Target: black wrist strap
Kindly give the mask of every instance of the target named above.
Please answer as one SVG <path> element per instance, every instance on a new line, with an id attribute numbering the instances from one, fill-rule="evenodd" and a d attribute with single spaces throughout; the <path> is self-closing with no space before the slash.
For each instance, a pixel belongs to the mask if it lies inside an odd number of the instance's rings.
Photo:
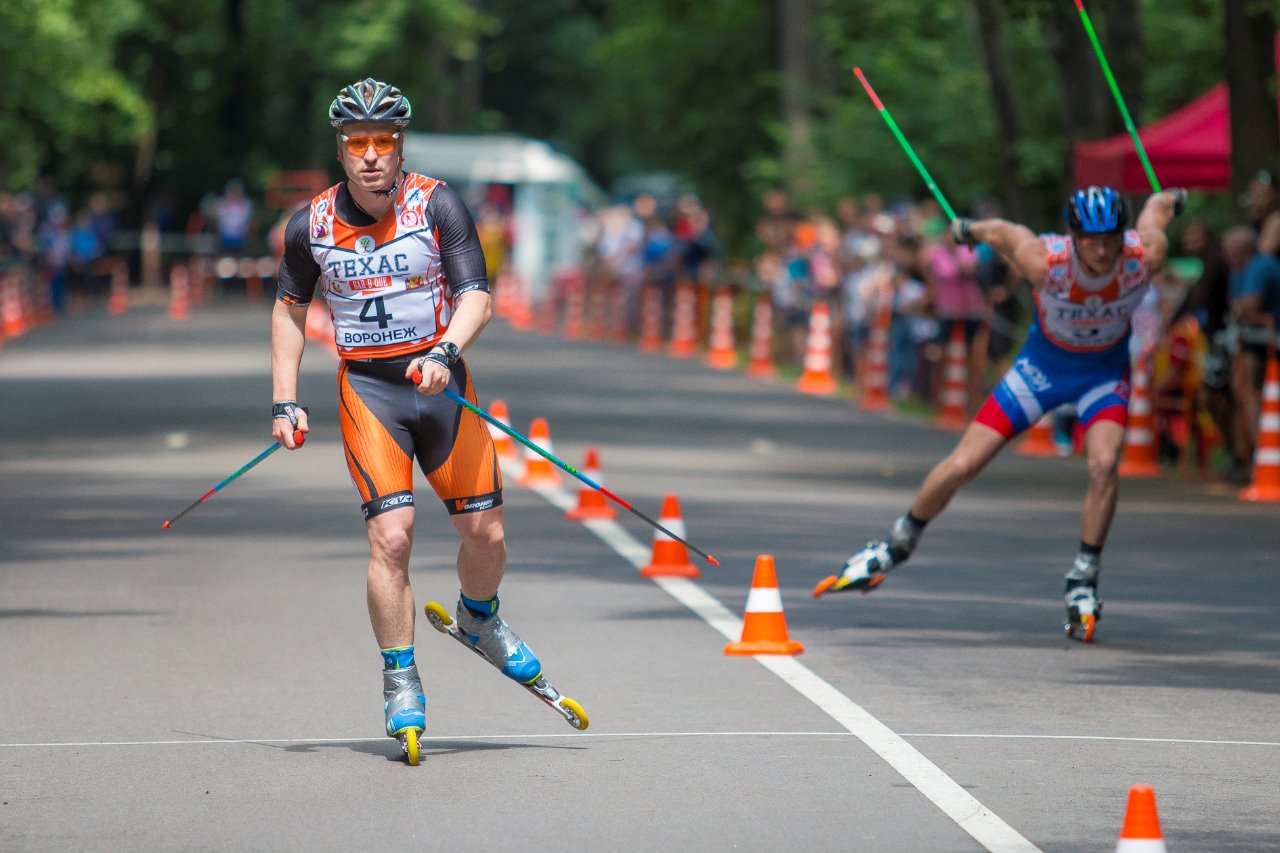
<path id="1" fill-rule="evenodd" d="M 272 409 L 272 419 L 281 418 L 287 419 L 290 423 L 295 429 L 298 425 L 297 411 L 300 410 L 309 414 L 309 408 L 300 406 L 296 401 L 290 400 L 273 403 Z"/>
<path id="2" fill-rule="evenodd" d="M 439 364 L 448 369 L 452 366 L 447 356 L 443 353 L 439 353 L 432 351 L 419 359 L 419 368 L 420 372 L 424 362 L 429 361 Z"/>

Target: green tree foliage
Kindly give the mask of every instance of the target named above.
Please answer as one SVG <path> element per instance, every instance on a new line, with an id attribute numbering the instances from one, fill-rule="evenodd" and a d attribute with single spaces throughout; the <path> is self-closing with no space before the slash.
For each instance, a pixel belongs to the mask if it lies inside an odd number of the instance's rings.
<path id="1" fill-rule="evenodd" d="M 4 56 L 2 76 L 5 108 L 0 111 L 0 134 L 7 140 L 5 157 L 0 161 L 0 181 L 13 188 L 29 186 L 39 173 L 47 173 L 66 183 L 84 179 L 100 161 L 125 157 L 131 144 L 151 130 L 155 113 L 117 66 L 114 46 L 121 34 L 138 25 L 146 13 L 141 0 L 43 0 L 32 4 L 0 3 L 0 56 Z"/>
<path id="2" fill-rule="evenodd" d="M 741 199 L 748 193 L 749 163 L 773 148 L 768 134 L 777 112 L 776 88 L 770 80 L 772 63 L 768 19 L 762 4 L 725 0 L 706 0 L 696 3 L 637 3 L 619 0 L 610 4 L 608 34 L 597 43 L 592 54 L 601 77 L 599 114 L 602 136 L 609 141 L 610 171 L 650 168 L 670 169 L 684 174 L 718 210 L 728 213 L 742 208 Z"/>
<path id="3" fill-rule="evenodd" d="M 139 210 L 162 188 L 174 194 L 182 211 L 233 176 L 260 190 L 271 169 L 337 168 L 323 110 L 339 86 L 367 75 L 395 81 L 413 98 L 416 130 L 513 132 L 545 138 L 584 162 L 602 185 L 633 171 L 672 170 L 685 176 L 712 205 L 732 236 L 748 234 L 760 193 L 769 186 L 799 187 L 797 206 L 829 206 L 842 195 L 924 196 L 921 181 L 849 71 L 860 65 L 952 203 L 960 211 L 999 191 L 999 146 L 1016 145 L 1020 185 L 1051 216 L 1064 178 L 1070 117 L 1064 115 L 1062 83 L 1050 47 L 1054 27 L 1064 23 L 1060 0 L 1004 0 L 1004 49 L 1024 139 L 999 139 L 972 4 L 953 0 L 808 0 L 810 60 L 802 88 L 811 117 L 812 164 L 803 175 L 786 174 L 778 32 L 786 0 L 544 0 L 207 0 L 42 0 L 33 4 L 0 3 L 0 38 L 6 106 L 0 124 L 10 141 L 0 177 L 10 187 L 26 186 L 43 171 L 75 193 L 111 173 Z M 1181 105 L 1223 78 L 1222 0 L 1094 0 L 1089 10 L 1106 44 L 1108 8 L 1134 10 L 1141 29 L 1141 124 Z"/>

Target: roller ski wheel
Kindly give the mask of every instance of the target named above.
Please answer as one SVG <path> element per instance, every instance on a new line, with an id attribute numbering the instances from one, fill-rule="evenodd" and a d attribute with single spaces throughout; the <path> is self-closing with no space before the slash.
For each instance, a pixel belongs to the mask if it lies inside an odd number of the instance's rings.
<path id="1" fill-rule="evenodd" d="M 425 697 L 416 664 L 400 669 L 383 671 L 383 686 L 385 725 L 386 734 L 397 739 L 409 764 L 416 767 L 419 763 L 419 739 L 425 728 Z"/>
<path id="2" fill-rule="evenodd" d="M 1065 626 L 1066 634 L 1068 638 L 1074 639 L 1078 637 L 1083 643 L 1091 643 L 1096 629 L 1097 617 L 1093 614 L 1083 615 L 1078 623 L 1068 621 Z"/>
<path id="3" fill-rule="evenodd" d="M 559 713 L 571 726 L 580 731 L 585 731 L 589 724 L 588 715 L 579 703 L 571 698 L 560 694 L 540 672 L 535 677 L 525 682 L 515 681 Z M 470 643 L 447 609 L 438 602 L 430 601 L 424 605 L 424 611 L 428 621 L 436 630 L 453 638 L 466 648 L 492 664 L 480 649 Z"/>
<path id="4" fill-rule="evenodd" d="M 418 766 L 420 762 L 419 741 L 419 730 L 415 729 L 408 729 L 398 735 L 398 739 L 404 752 L 407 762 L 411 766 Z"/>
<path id="5" fill-rule="evenodd" d="M 864 594 L 870 593 L 885 580 L 887 571 L 894 566 L 888 543 L 881 541 L 870 543 L 861 551 L 850 557 L 840 575 L 832 575 L 819 582 L 812 592 L 814 599 L 830 592 L 859 591 Z"/>
<path id="6" fill-rule="evenodd" d="M 1102 603 L 1098 598 L 1094 587 L 1082 585 L 1073 588 L 1067 594 L 1067 619 L 1064 626 L 1068 639 L 1078 639 L 1085 644 L 1092 642 L 1102 610 Z"/>

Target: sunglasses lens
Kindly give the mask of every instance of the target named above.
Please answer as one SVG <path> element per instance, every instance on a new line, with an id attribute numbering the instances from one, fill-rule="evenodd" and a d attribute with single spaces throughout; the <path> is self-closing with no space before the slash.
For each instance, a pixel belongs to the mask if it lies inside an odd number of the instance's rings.
<path id="1" fill-rule="evenodd" d="M 344 144 L 351 153 L 362 156 L 368 149 L 371 144 L 376 152 L 380 156 L 391 152 L 394 148 L 398 134 L 387 134 L 372 137 L 368 136 L 344 137 Z"/>

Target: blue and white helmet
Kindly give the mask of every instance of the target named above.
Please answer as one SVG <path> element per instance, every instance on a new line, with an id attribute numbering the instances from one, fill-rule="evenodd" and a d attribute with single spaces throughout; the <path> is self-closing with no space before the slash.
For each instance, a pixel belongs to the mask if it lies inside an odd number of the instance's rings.
<path id="1" fill-rule="evenodd" d="M 338 128 L 353 122 L 383 122 L 402 127 L 409 124 L 412 115 L 409 101 L 397 87 L 370 77 L 345 87 L 338 94 L 330 106 L 328 114 L 331 126 Z"/>
<path id="2" fill-rule="evenodd" d="M 1128 225 L 1129 217 L 1128 206 L 1120 194 L 1110 187 L 1089 186 L 1085 189 L 1076 191 L 1069 200 L 1064 211 L 1064 217 L 1071 232 L 1088 235 L 1116 233 L 1122 233 Z"/>

